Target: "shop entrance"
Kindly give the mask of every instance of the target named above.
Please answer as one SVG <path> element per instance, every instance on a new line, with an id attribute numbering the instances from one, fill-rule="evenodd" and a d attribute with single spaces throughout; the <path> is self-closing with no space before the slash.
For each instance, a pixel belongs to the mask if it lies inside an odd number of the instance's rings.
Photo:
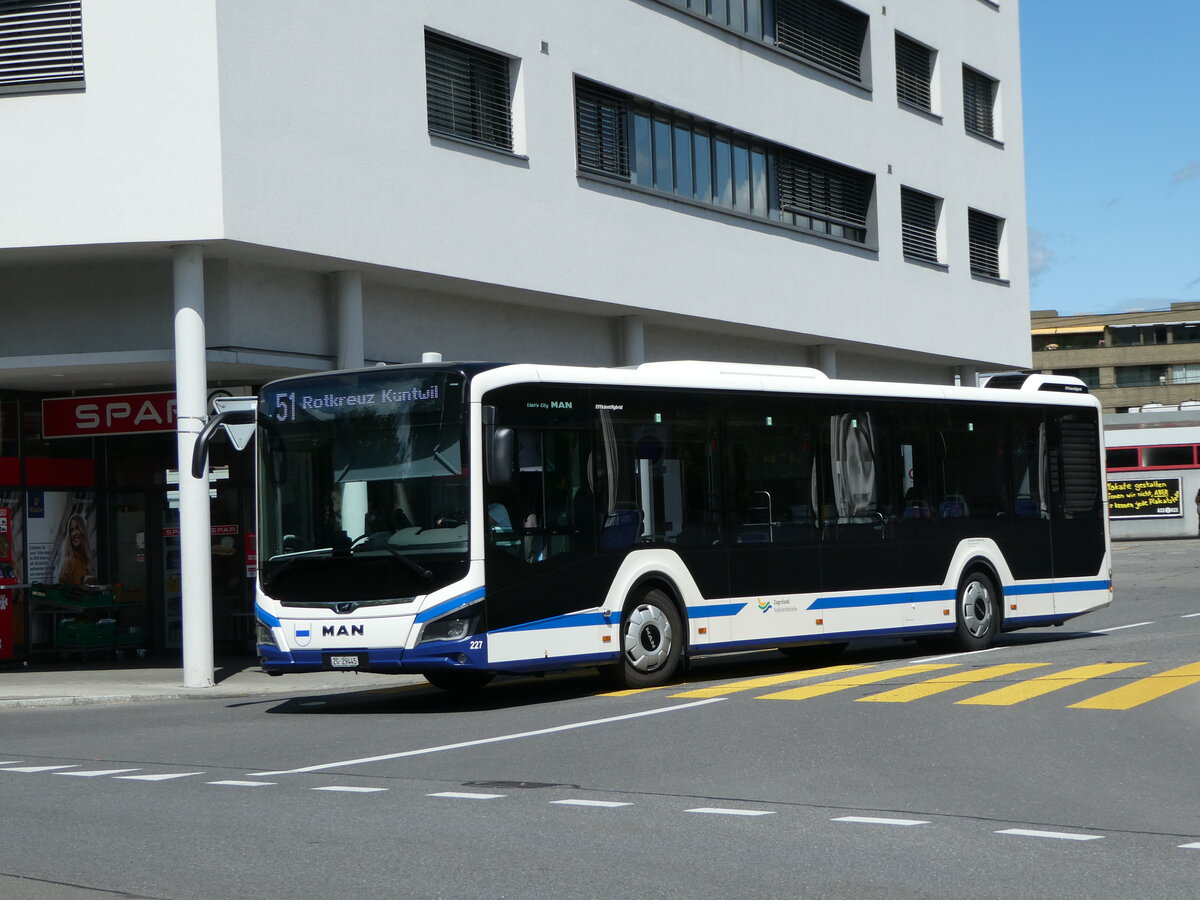
<path id="1" fill-rule="evenodd" d="M 210 506 L 210 547 L 212 594 L 213 638 L 218 653 L 253 653 L 254 624 L 253 617 L 253 569 L 248 564 L 248 550 L 252 554 L 254 541 L 252 494 L 248 489 L 218 484 Z M 173 506 L 169 494 L 162 500 L 160 536 L 162 566 L 161 571 L 161 604 L 159 642 L 166 651 L 179 651 L 182 646 L 182 586 L 179 509 Z"/>

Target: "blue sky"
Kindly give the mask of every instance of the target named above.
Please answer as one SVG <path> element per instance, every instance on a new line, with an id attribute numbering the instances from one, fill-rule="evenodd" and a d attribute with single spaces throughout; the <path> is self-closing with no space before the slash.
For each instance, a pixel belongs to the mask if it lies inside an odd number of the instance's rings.
<path id="1" fill-rule="evenodd" d="M 1025 148 L 1033 309 L 1057 309 L 1061 314 L 1161 308 L 1179 300 L 1200 300 L 1200 0 L 1022 0 L 1020 7 Z"/>

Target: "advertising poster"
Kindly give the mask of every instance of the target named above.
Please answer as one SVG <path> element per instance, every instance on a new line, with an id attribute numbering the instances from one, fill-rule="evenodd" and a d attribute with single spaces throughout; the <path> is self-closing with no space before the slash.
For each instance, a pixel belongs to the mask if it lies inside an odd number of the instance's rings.
<path id="1" fill-rule="evenodd" d="M 94 583 L 97 579 L 96 499 L 93 491 L 30 491 L 27 515 L 28 548 L 28 577 L 32 583 L 60 584 L 75 584 Z"/>
<path id="2" fill-rule="evenodd" d="M 1180 518 L 1184 515 L 1181 494 L 1181 478 L 1162 478 L 1132 479 L 1108 482 L 1109 515 L 1111 519 Z"/>

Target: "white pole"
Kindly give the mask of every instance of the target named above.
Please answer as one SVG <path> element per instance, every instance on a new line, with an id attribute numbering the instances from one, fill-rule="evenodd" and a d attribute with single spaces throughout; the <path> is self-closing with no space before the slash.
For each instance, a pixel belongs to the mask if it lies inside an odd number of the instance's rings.
<path id="1" fill-rule="evenodd" d="M 191 477 L 191 461 L 195 442 L 207 419 L 207 394 L 204 286 L 202 249 L 196 245 L 173 246 L 177 442 L 178 453 L 182 607 L 183 686 L 196 688 L 213 687 L 214 681 L 209 486 L 206 469 L 201 479 Z"/>
<path id="2" fill-rule="evenodd" d="M 364 322 L 362 280 L 361 272 L 352 270 L 334 272 L 337 317 L 337 365 L 339 369 L 364 367 L 365 362 Z"/>
<path id="3" fill-rule="evenodd" d="M 337 364 L 338 369 L 359 368 L 365 366 L 365 352 L 362 280 L 361 272 L 354 270 L 345 270 L 334 273 L 337 331 Z M 353 540 L 367 532 L 366 522 L 368 507 L 367 485 L 365 481 L 352 481 L 341 485 L 341 529 Z"/>
<path id="4" fill-rule="evenodd" d="M 817 368 L 824 372 L 828 378 L 837 378 L 837 351 L 835 345 L 827 344 L 818 345 L 818 361 Z"/>
<path id="5" fill-rule="evenodd" d="M 623 316 L 621 320 L 621 366 L 638 366 L 646 361 L 644 334 L 644 319 L 640 316 Z"/>

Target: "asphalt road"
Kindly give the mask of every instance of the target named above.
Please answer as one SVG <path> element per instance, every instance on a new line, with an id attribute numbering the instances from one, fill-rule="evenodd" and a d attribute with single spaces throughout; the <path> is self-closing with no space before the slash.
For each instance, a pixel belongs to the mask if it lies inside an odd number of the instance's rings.
<path id="1" fill-rule="evenodd" d="M 196 700 L 0 712 L 0 898 L 41 898 L 562 897 L 723 897 L 899 898 L 986 897 L 1195 898 L 1200 880 L 1200 800 L 1195 762 L 1200 714 L 1200 541 L 1116 544 L 1116 600 L 1111 607 L 1056 628 L 1010 634 L 984 654 L 947 655 L 903 641 L 852 649 L 829 668 L 800 669 L 774 652 L 698 661 L 681 683 L 649 691 L 608 693 L 590 673 L 497 681 L 476 700 L 456 699 L 424 686 L 248 701 Z"/>

